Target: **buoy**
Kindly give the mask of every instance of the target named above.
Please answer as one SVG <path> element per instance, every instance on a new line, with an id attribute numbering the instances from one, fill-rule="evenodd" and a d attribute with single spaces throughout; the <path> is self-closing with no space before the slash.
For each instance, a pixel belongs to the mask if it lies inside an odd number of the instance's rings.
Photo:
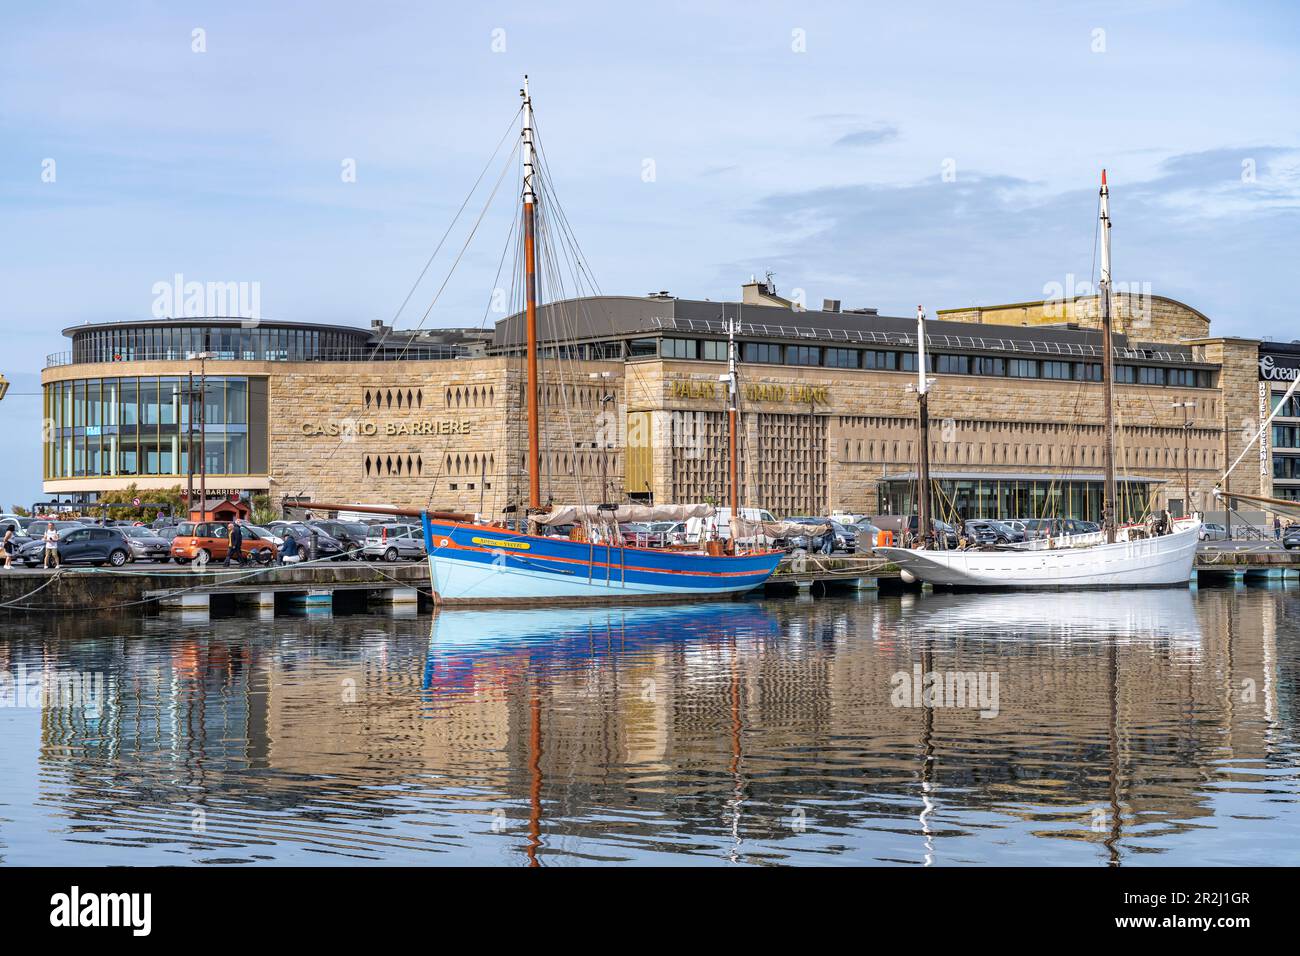
<path id="1" fill-rule="evenodd" d="M 918 580 L 913 573 L 905 569 L 900 569 L 900 577 L 903 582 L 910 584 L 914 583 Z"/>

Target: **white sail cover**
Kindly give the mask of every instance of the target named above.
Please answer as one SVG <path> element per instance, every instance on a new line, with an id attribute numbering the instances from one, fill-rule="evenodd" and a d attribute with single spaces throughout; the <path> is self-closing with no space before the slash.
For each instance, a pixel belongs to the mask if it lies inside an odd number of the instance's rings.
<path id="1" fill-rule="evenodd" d="M 603 509 L 596 505 L 584 505 L 562 506 L 535 520 L 546 526 L 574 524 L 581 522 L 591 522 L 603 524 L 633 522 L 666 521 L 683 521 L 693 518 L 706 518 L 715 514 L 715 507 L 709 504 L 699 503 L 695 504 L 675 504 L 655 505 L 621 504 L 615 510 Z"/>

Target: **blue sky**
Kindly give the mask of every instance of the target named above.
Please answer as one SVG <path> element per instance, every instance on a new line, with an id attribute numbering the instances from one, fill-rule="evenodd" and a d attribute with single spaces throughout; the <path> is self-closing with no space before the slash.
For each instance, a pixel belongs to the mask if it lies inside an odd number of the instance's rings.
<path id="1" fill-rule="evenodd" d="M 148 317 L 159 280 L 258 281 L 264 317 L 355 324 L 391 319 L 516 110 L 520 74 L 529 72 L 556 189 L 603 292 L 638 294 L 662 288 L 687 297 L 733 298 L 749 275 L 772 269 L 780 289 L 896 313 L 1043 297 L 1045 285 L 1091 274 L 1097 171 L 1111 170 L 1116 276 L 1204 310 L 1219 333 L 1299 339 L 1289 281 L 1300 254 L 1300 20 L 1296 5 L 1151 2 L 928 4 L 797 3 L 513 4 L 489 1 L 461 8 L 427 3 L 5 3 L 0 10 L 0 235 L 0 368 L 14 385 L 0 407 L 0 440 L 8 451 L 0 485 L 2 505 L 39 497 L 38 371 L 46 354 L 66 348 L 60 329 L 79 322 Z M 426 324 L 480 325 L 507 230 L 508 203 L 498 202 Z M 463 232 L 455 233 L 398 324 L 414 324 L 429 304 Z M 356 182 L 343 182 L 342 162 L 356 161 Z M 207 50 L 192 49 L 199 28 Z"/>

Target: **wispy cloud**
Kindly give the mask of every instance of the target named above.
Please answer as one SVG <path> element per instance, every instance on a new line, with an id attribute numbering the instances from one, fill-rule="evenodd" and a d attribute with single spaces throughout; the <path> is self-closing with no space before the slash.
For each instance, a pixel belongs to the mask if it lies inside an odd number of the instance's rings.
<path id="1" fill-rule="evenodd" d="M 867 147 L 879 145 L 896 140 L 900 134 L 897 127 L 890 125 L 881 125 L 875 127 L 854 131 L 841 136 L 834 142 L 834 146 L 847 147 Z"/>

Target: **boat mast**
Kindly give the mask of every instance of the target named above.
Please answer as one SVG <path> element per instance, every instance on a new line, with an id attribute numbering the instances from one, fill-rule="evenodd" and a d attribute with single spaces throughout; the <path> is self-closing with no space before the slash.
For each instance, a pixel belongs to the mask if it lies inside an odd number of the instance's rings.
<path id="1" fill-rule="evenodd" d="M 1102 515 L 1106 543 L 1115 543 L 1118 518 L 1115 464 L 1114 378 L 1114 350 L 1112 338 L 1110 238 L 1111 225 L 1108 208 L 1108 187 L 1105 169 L 1101 176 L 1100 199 L 1101 261 L 1099 283 L 1099 298 L 1102 326 L 1102 373 L 1105 422 L 1104 427 L 1104 482 Z"/>
<path id="2" fill-rule="evenodd" d="M 535 219 L 536 196 L 534 185 L 535 174 L 533 132 L 533 114 L 527 74 L 520 92 L 523 102 L 522 137 L 524 243 L 526 304 L 527 378 L 528 397 L 527 402 L 529 503 L 531 510 L 541 510 L 540 470 L 538 346 L 537 339 L 537 297 Z"/>
<path id="3" fill-rule="evenodd" d="M 729 483 L 731 518 L 730 525 L 732 529 L 731 540 L 733 548 L 738 536 L 739 523 L 739 484 L 737 435 L 738 431 L 738 393 L 736 347 L 735 337 L 739 319 L 728 319 L 727 325 L 728 341 L 728 417 L 729 439 Z"/>
<path id="4" fill-rule="evenodd" d="M 917 352 L 918 380 L 917 384 L 919 443 L 917 479 L 918 513 L 918 538 L 920 546 L 925 546 L 931 539 L 931 515 L 928 399 L 929 381 L 927 377 L 925 342 L 925 313 L 919 304 L 917 310 Z"/>

